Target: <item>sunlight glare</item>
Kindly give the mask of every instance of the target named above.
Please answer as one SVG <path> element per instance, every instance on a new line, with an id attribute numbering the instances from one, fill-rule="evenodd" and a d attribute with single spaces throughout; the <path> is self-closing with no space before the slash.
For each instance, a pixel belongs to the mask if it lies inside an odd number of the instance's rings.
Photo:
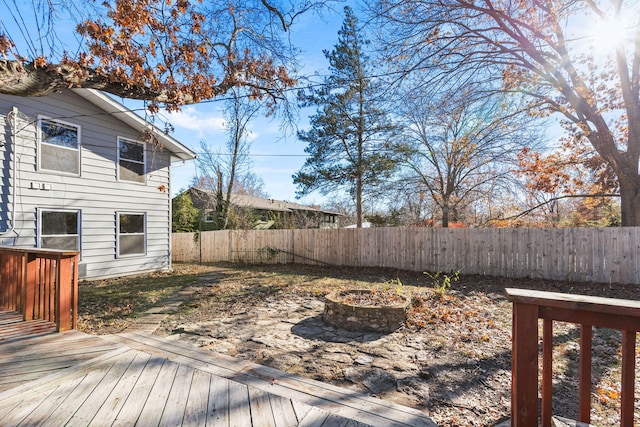
<path id="1" fill-rule="evenodd" d="M 595 24 L 592 30 L 592 40 L 594 48 L 601 53 L 613 53 L 619 44 L 623 43 L 628 33 L 628 23 L 623 20 L 608 19 L 606 20 L 602 20 Z"/>

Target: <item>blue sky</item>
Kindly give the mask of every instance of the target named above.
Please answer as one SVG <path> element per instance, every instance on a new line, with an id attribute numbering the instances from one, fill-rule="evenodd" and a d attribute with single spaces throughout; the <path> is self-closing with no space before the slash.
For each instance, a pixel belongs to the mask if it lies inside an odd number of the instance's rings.
<path id="1" fill-rule="evenodd" d="M 249 124 L 251 147 L 250 154 L 254 172 L 264 180 L 264 189 L 272 199 L 295 201 L 295 187 L 291 176 L 302 167 L 306 157 L 304 151 L 305 143 L 298 141 L 293 134 L 286 135 L 281 131 L 279 118 L 270 119 L 258 117 Z M 223 129 L 223 120 L 221 110 L 223 103 L 214 101 L 184 107 L 181 111 L 169 114 L 163 111 L 161 115 L 176 129 L 171 135 L 196 152 L 200 151 L 200 141 L 203 140 L 216 151 L 220 149 L 223 153 L 225 143 L 228 138 Z M 309 14 L 305 16 L 291 28 L 291 40 L 303 51 L 302 64 L 304 73 L 309 75 L 316 72 L 327 74 L 328 62 L 322 53 L 323 49 L 331 50 L 337 41 L 338 31 L 342 24 L 343 16 L 343 8 L 339 5 L 335 14 L 319 17 Z M 174 195 L 188 186 L 197 172 L 197 166 L 194 160 L 181 165 L 175 165 L 172 174 L 172 194 Z M 325 202 L 326 198 L 317 192 L 296 201 L 301 203 L 312 204 Z M 308 114 L 314 110 L 302 112 L 298 126 L 304 129 L 308 122 Z M 125 102 L 130 108 L 134 108 L 132 102 Z"/>

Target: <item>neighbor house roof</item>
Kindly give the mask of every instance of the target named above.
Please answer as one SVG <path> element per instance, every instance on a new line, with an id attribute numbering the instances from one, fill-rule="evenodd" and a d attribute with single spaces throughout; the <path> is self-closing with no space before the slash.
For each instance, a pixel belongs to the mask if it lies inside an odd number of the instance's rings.
<path id="1" fill-rule="evenodd" d="M 149 123 L 120 103 L 101 91 L 90 89 L 73 89 L 74 92 L 87 100 L 133 128 L 139 130 L 142 134 L 149 125 Z M 169 151 L 174 159 L 179 160 L 190 160 L 195 158 L 197 154 L 169 135 L 154 126 L 156 131 L 154 135 L 165 149 Z"/>
<path id="2" fill-rule="evenodd" d="M 267 198 L 262 198 L 253 196 L 236 194 L 231 194 L 230 204 L 240 207 L 244 207 L 261 210 L 288 212 L 300 211 L 315 212 L 334 215 L 344 215 L 337 212 L 325 210 L 317 206 L 308 206 L 296 203 Z M 191 188 L 190 191 L 195 191 L 206 194 L 209 198 L 215 198 L 215 192 L 206 190 Z"/>

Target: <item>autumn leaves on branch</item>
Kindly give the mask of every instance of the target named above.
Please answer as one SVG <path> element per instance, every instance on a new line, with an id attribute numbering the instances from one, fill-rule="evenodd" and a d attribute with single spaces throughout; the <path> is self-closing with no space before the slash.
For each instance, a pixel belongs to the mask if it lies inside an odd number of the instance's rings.
<path id="1" fill-rule="evenodd" d="M 253 8 L 245 7 L 239 1 L 237 7 L 225 3 L 190 1 L 143 0 L 139 1 L 121 1 L 104 5 L 105 10 L 97 18 L 87 19 L 77 24 L 77 33 L 83 37 L 84 44 L 73 56 L 66 51 L 58 58 L 52 58 L 42 51 L 38 57 L 28 60 L 19 54 L 9 34 L 0 34 L 0 93 L 21 96 L 42 96 L 64 88 L 80 87 L 98 89 L 123 97 L 150 101 L 152 110 L 161 104 L 169 110 L 225 94 L 232 87 L 246 87 L 250 96 L 258 98 L 269 97 L 272 103 L 282 96 L 282 91 L 295 83 L 285 68 L 285 47 L 274 32 L 269 28 L 273 19 L 286 28 L 283 14 L 265 2 Z M 282 52 L 281 56 L 269 53 L 274 51 Z"/>

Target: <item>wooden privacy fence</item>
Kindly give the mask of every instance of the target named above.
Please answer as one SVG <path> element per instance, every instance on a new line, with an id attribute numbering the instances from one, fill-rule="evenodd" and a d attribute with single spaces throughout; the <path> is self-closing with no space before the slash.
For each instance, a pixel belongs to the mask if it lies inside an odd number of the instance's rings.
<path id="1" fill-rule="evenodd" d="M 71 329 L 76 329 L 78 313 L 78 251 L 64 251 L 29 248 L 0 247 L 0 306 L 5 309 L 22 313 L 25 321 L 37 319 L 45 320 L 56 323 L 56 329 L 60 332 Z"/>
<path id="2" fill-rule="evenodd" d="M 172 242 L 173 260 L 179 262 L 204 262 L 287 263 L 323 264 L 362 267 L 386 267 L 417 271 L 448 272 L 459 271 L 464 274 L 479 274 L 506 277 L 529 277 L 572 281 L 640 284 L 640 227 L 592 228 L 570 228 L 464 229 L 408 228 L 260 230 L 230 230 L 195 233 L 174 233 Z"/>

